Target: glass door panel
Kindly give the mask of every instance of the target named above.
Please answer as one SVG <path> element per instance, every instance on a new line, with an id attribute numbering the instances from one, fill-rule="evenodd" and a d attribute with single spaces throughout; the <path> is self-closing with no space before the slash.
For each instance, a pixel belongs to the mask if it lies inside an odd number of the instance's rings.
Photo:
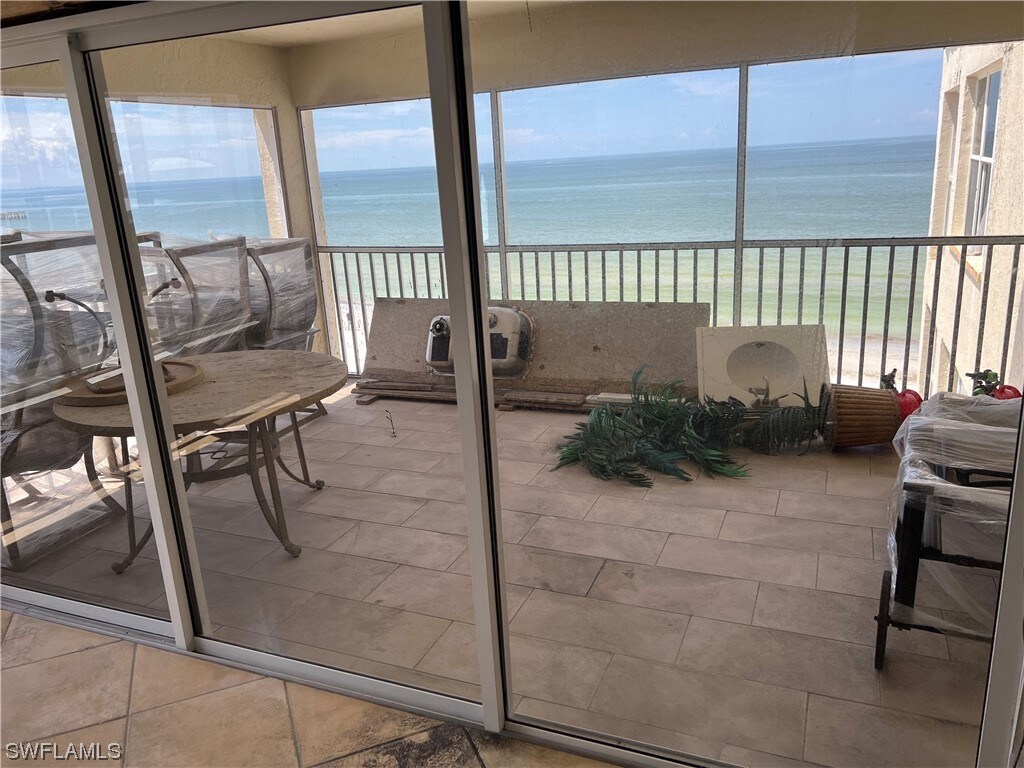
<path id="1" fill-rule="evenodd" d="M 79 161 L 60 67 L 54 62 L 5 70 L 0 103 L 3 141 L 0 147 L 0 227 L 0 347 L 2 351 L 2 457 L 3 583 L 158 618 L 167 618 L 162 577 L 154 543 L 141 533 L 148 526 L 148 513 L 134 438 L 79 425 L 72 415 L 98 404 L 104 396 L 123 397 L 117 390 L 120 340 L 115 333 Z M 132 578 L 122 576 L 127 561 L 135 560 Z M 128 405 L 121 406 L 129 422 Z"/>
<path id="2" fill-rule="evenodd" d="M 941 241 L 942 211 L 929 213 L 936 137 L 934 108 L 958 71 L 953 56 L 990 68 L 1000 46 L 853 56 L 836 49 L 828 23 L 798 42 L 787 36 L 788 12 L 780 3 L 760 7 L 757 27 L 779 29 L 779 48 L 742 38 L 728 13 L 700 5 L 579 3 L 531 8 L 472 3 L 469 9 L 474 89 L 498 91 L 508 237 L 499 270 L 508 292 L 489 301 L 500 502 L 508 621 L 508 716 L 515 721 L 739 764 L 912 765 L 973 764 L 977 749 L 1021 403 L 1003 383 L 1018 387 L 1019 287 L 1005 294 L 1022 236 L 1019 217 L 1003 219 L 1005 241 L 975 239 L 955 249 Z M 527 368 L 509 371 L 512 349 L 529 358 Z"/>
<path id="3" fill-rule="evenodd" d="M 412 7 L 106 51 L 92 56 L 103 72 L 107 110 L 131 225 L 148 239 L 134 256 L 145 277 L 151 336 L 159 363 L 173 367 L 166 389 L 175 434 L 169 438 L 186 491 L 188 531 L 195 542 L 206 610 L 200 631 L 204 637 L 471 699 L 479 699 L 459 419 L 444 332 L 447 309 L 444 254 L 436 237 L 439 221 L 421 10 Z M 437 374 L 424 363 L 429 338 L 435 339 Z M 467 664 L 445 652 L 452 643 L 471 652 Z M 361 335 L 358 348 L 346 342 L 355 327 Z M 400 61 L 393 59 L 392 37 L 400 40 Z M 198 367 L 202 380 L 187 381 Z"/>

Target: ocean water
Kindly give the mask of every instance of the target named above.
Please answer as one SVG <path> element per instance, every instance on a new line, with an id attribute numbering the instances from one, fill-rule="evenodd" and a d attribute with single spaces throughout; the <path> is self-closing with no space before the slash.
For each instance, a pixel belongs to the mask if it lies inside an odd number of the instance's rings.
<path id="1" fill-rule="evenodd" d="M 594 281 L 591 298 L 600 298 L 599 253 L 568 252 L 567 245 L 730 240 L 734 238 L 736 159 L 734 150 L 706 150 L 508 163 L 505 178 L 508 206 L 508 240 L 512 245 L 563 246 L 560 255 L 524 256 L 523 285 L 517 286 L 518 256 L 510 256 L 512 298 L 566 298 L 570 271 L 576 284 L 571 298 L 584 298 L 581 287 L 588 271 Z M 934 138 L 917 138 L 749 148 L 748 152 L 745 221 L 746 238 L 766 239 L 916 236 L 927 234 L 934 158 Z M 852 250 L 847 264 L 841 250 L 831 249 L 823 263 L 819 252 L 808 253 L 801 278 L 798 248 L 781 255 L 776 251 L 744 253 L 743 322 L 753 322 L 760 311 L 765 322 L 816 322 L 820 315 L 833 339 L 844 322 L 844 336 L 860 327 L 867 290 L 867 335 L 875 346 L 883 333 L 887 291 L 891 318 L 890 335 L 902 347 L 912 281 L 919 297 L 923 280 L 924 260 L 911 280 L 912 249 L 896 249 L 890 271 L 887 249 L 875 249 L 869 266 L 865 250 Z M 322 173 L 321 184 L 329 244 L 348 250 L 409 246 L 439 249 L 441 242 L 439 203 L 433 167 Z M 259 177 L 140 184 L 129 189 L 135 228 L 201 239 L 214 235 L 269 236 L 266 209 Z M 666 299 L 666 285 L 679 284 L 681 300 L 711 301 L 717 291 L 722 321 L 732 318 L 732 251 L 722 253 L 716 273 L 711 252 L 698 253 L 696 269 L 689 254 L 682 255 L 676 276 L 663 251 L 658 285 L 653 274 L 658 255 L 650 249 L 639 252 L 642 277 L 636 278 L 637 253 L 625 258 L 623 292 L 618 294 L 617 257 L 609 254 L 609 300 Z M 1 221 L 2 226 L 45 231 L 90 229 L 84 192 L 62 189 L 3 190 L 2 211 L 24 211 L 26 218 Z M 481 166 L 481 187 L 485 243 L 497 245 L 494 168 Z M 846 315 L 841 315 L 844 276 L 847 294 Z M 439 285 L 440 271 L 435 265 L 431 279 Z M 914 316 L 910 336 L 915 339 L 918 319 Z M 494 288 L 501 279 L 492 271 Z"/>
<path id="2" fill-rule="evenodd" d="M 694 151 L 507 163 L 508 242 L 529 245 L 726 240 L 734 238 L 736 157 L 734 149 Z M 745 229 L 747 238 L 865 237 L 922 235 L 927 233 L 935 143 L 931 137 L 914 138 L 749 148 L 748 152 Z M 439 204 L 433 167 L 322 173 L 321 184 L 329 244 L 341 246 L 439 246 L 441 242 Z M 128 189 L 136 230 L 156 230 L 205 239 L 211 234 L 269 235 L 262 186 L 257 177 L 138 184 Z M 70 187 L 57 189 L 3 190 L 2 211 L 23 211 L 28 218 L 2 221 L 3 226 L 46 231 L 90 229 L 84 192 Z M 480 168 L 485 243 L 497 244 L 494 168 L 486 164 Z"/>

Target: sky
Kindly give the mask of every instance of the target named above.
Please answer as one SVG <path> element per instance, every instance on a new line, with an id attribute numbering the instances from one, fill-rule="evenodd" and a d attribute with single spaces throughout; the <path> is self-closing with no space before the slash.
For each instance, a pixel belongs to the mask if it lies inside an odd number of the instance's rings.
<path id="1" fill-rule="evenodd" d="M 507 162 L 736 147 L 738 72 L 733 69 L 641 77 L 510 91 L 501 96 Z M 750 68 L 748 142 L 751 146 L 930 135 L 936 130 L 942 60 L 941 49 L 754 66 Z M 218 107 L 114 102 L 112 109 L 122 163 L 129 182 L 250 176 L 260 173 L 251 110 Z M 316 146 L 320 172 L 430 166 L 434 163 L 429 103 L 426 99 L 314 110 Z M 0 179 L 6 189 L 82 184 L 65 101 L 51 98 L 3 97 L 0 101 Z M 476 96 L 479 161 L 491 163 L 489 97 Z"/>

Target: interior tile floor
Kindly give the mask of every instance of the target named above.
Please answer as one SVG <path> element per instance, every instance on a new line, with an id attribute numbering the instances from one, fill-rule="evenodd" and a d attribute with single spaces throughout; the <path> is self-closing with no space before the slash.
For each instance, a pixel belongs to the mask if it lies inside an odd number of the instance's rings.
<path id="1" fill-rule="evenodd" d="M 891 631 L 886 667 L 880 674 L 873 667 L 875 616 L 882 573 L 887 567 L 887 505 L 897 466 L 891 449 L 830 453 L 817 445 L 804 455 L 737 455 L 751 470 L 744 480 L 698 477 L 690 483 L 659 475 L 650 489 L 597 480 L 576 466 L 551 472 L 557 446 L 581 415 L 515 409 L 496 413 L 514 711 L 524 719 L 537 718 L 746 765 L 934 766 L 974 764 L 989 645 L 922 632 Z M 458 417 L 453 405 L 387 399 L 361 406 L 347 389 L 328 404 L 329 413 L 301 429 L 310 471 L 328 485 L 318 492 L 288 481 L 282 487 L 290 534 L 304 550 L 295 560 L 282 551 L 257 509 L 246 477 L 192 487 L 189 499 L 214 638 L 475 699 L 479 695 Z M 121 576 L 108 568 L 125 550 L 124 522 L 116 520 L 16 575 L 37 586 L 158 615 L 166 609 L 153 545 Z M 957 607 L 922 569 L 918 605 L 953 617 Z M 997 584 L 980 572 L 966 577 L 976 600 L 993 606 Z M 294 462 L 295 445 L 286 440 L 281 452 Z"/>
<path id="2" fill-rule="evenodd" d="M 381 706 L 307 686 L 265 677 L 235 668 L 30 617 L 2 611 L 2 695 L 3 765 L 89 765 L 197 768 L 316 766 L 339 768 L 600 768 L 604 763 Z M 9 759 L 9 743 L 17 750 L 50 749 L 45 759 Z M 67 758 L 70 750 L 95 750 L 93 759 Z"/>

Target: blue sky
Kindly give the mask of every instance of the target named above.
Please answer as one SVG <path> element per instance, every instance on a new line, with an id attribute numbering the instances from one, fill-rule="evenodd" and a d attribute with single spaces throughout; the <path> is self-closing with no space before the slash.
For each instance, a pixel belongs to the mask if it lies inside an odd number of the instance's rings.
<path id="1" fill-rule="evenodd" d="M 738 75 L 735 69 L 633 78 L 512 91 L 502 96 L 507 161 L 735 147 Z M 750 68 L 749 139 L 751 146 L 927 135 L 936 129 L 942 58 L 941 49 L 758 66 Z M 135 182 L 257 175 L 256 131 L 249 110 L 195 106 L 114 103 L 115 125 L 127 177 Z M 321 171 L 427 166 L 434 164 L 430 112 L 426 99 L 319 110 L 314 115 L 318 158 Z M 0 173 L 5 188 L 72 185 L 81 183 L 66 106 L 61 99 L 4 97 L 0 122 Z M 481 162 L 491 162 L 489 99 L 477 96 L 478 142 Z"/>

